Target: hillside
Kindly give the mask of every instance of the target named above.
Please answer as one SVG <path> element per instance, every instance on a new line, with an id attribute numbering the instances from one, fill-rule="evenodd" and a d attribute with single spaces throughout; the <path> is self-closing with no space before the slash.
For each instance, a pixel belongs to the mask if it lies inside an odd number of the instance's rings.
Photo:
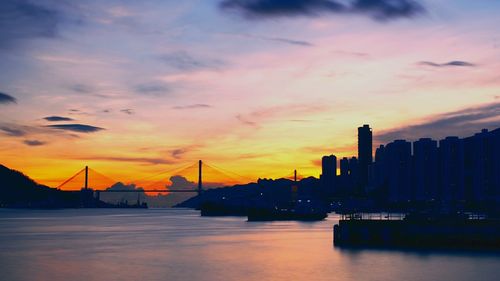
<path id="1" fill-rule="evenodd" d="M 51 208 L 74 207 L 79 205 L 79 195 L 74 193 L 65 192 L 39 184 L 24 174 L 18 171 L 10 169 L 0 164 L 0 207 L 27 208 Z"/>

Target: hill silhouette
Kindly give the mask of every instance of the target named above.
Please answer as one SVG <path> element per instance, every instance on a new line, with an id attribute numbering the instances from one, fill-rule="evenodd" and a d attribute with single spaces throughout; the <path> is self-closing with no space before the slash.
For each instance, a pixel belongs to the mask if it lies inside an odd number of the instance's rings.
<path id="1" fill-rule="evenodd" d="M 80 201 L 79 195 L 76 193 L 65 192 L 39 184 L 21 172 L 8 168 L 5 166 L 0 164 L 0 207 L 23 208 L 53 208 L 76 207 L 79 205 Z"/>

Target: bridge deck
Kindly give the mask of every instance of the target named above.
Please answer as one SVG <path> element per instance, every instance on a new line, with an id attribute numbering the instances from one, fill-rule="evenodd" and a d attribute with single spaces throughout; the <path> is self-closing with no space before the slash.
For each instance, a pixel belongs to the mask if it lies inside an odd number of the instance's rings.
<path id="1" fill-rule="evenodd" d="M 147 190 L 143 190 L 138 189 L 134 190 L 94 190 L 94 192 L 146 192 L 144 193 L 153 192 L 161 193 L 172 192 L 198 192 L 198 190 L 169 190 L 161 189 L 155 190 L 157 189 Z"/>

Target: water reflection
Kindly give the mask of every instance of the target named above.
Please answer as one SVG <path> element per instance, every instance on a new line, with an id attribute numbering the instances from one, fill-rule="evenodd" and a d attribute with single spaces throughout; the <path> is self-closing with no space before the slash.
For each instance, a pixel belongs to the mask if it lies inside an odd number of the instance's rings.
<path id="1" fill-rule="evenodd" d="M 483 253 L 453 252 L 427 253 L 407 251 L 365 250 L 349 250 L 334 248 L 332 241 L 332 228 L 335 218 L 316 223 L 284 222 L 247 222 L 242 218 L 233 217 L 217 218 L 200 218 L 197 212 L 189 210 L 66 210 L 50 211 L 0 210 L 0 253 L 2 280 L 260 280 L 495 280 L 500 271 L 498 255 Z"/>

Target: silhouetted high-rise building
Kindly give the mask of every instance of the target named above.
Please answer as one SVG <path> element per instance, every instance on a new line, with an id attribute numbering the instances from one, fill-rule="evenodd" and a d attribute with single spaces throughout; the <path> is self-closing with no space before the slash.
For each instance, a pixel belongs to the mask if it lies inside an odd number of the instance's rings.
<path id="1" fill-rule="evenodd" d="M 380 145 L 376 150 L 375 157 L 375 161 L 377 162 L 381 162 L 383 161 L 384 153 L 384 149 L 385 149 L 384 145 Z"/>
<path id="2" fill-rule="evenodd" d="M 348 161 L 349 173 L 350 177 L 354 180 L 353 181 L 358 179 L 358 170 L 359 166 L 358 159 L 355 157 L 351 157 Z"/>
<path id="3" fill-rule="evenodd" d="M 385 149 L 384 145 L 380 145 L 376 150 L 375 156 L 375 160 L 372 164 L 371 167 L 372 166 L 371 170 L 372 172 L 369 181 L 370 186 L 375 189 L 379 189 L 383 187 L 386 181 L 387 175 L 386 176 L 385 157 L 384 155 Z"/>
<path id="4" fill-rule="evenodd" d="M 437 199 L 438 169 L 438 164 L 437 162 L 438 158 L 437 141 L 427 138 L 421 138 L 421 139 L 413 143 L 413 175 L 412 175 L 414 187 L 412 198 L 417 201 L 428 201 L 433 199 Z"/>
<path id="5" fill-rule="evenodd" d="M 329 156 L 323 156 L 322 159 L 322 172 L 321 179 L 326 192 L 329 194 L 333 194 L 336 190 L 335 181 L 336 181 L 337 159 L 335 155 L 331 155 Z"/>
<path id="6" fill-rule="evenodd" d="M 440 188 L 440 198 L 442 202 L 455 203 L 464 200 L 464 158 L 463 141 L 457 137 L 447 137 L 444 139 L 439 141 L 439 174 L 440 180 L 439 184 Z"/>
<path id="7" fill-rule="evenodd" d="M 358 128 L 358 152 L 359 178 L 358 180 L 361 187 L 364 188 L 366 185 L 368 180 L 369 166 L 373 162 L 372 149 L 372 129 L 366 124 Z"/>
<path id="8" fill-rule="evenodd" d="M 346 156 L 339 160 L 340 166 L 340 175 L 338 178 L 337 184 L 339 192 L 339 195 L 348 195 L 351 189 L 351 178 L 349 174 L 349 160 Z"/>
<path id="9" fill-rule="evenodd" d="M 322 159 L 322 175 L 327 177 L 331 177 L 336 176 L 336 174 L 337 160 L 335 155 L 332 155 L 328 156 L 323 156 Z"/>
<path id="10" fill-rule="evenodd" d="M 344 179 L 344 183 L 345 193 L 350 195 L 359 194 L 360 190 L 359 189 L 359 172 L 358 174 L 359 166 L 358 160 L 356 157 L 352 157 L 348 159 L 348 175 L 347 179 Z"/>
<path id="11" fill-rule="evenodd" d="M 394 202 L 403 202 L 411 199 L 411 143 L 404 140 L 397 140 L 386 145 L 384 153 L 384 157 L 386 157 L 386 168 L 389 197 L 389 201 Z"/>
<path id="12" fill-rule="evenodd" d="M 340 176 L 343 177 L 347 177 L 349 174 L 349 161 L 347 157 L 343 157 L 340 161 Z"/>
<path id="13" fill-rule="evenodd" d="M 500 128 L 490 131 L 490 141 L 492 145 L 491 157 L 492 159 L 491 163 L 493 172 L 495 171 L 492 178 L 494 189 L 494 199 L 497 205 L 500 204 L 500 148 Z"/>
<path id="14" fill-rule="evenodd" d="M 353 157 L 349 159 L 343 158 L 340 163 L 341 176 L 339 180 L 340 186 L 348 188 L 347 195 L 358 195 L 363 191 L 371 197 L 395 203 L 413 202 L 437 202 L 443 212 L 463 210 L 464 204 L 479 211 L 494 212 L 500 212 L 500 128 L 490 131 L 485 129 L 473 136 L 462 139 L 455 137 L 448 137 L 438 142 L 429 138 L 422 138 L 414 142 L 412 155 L 412 144 L 404 140 L 397 140 L 385 145 L 381 145 L 376 150 L 374 163 L 372 162 L 371 151 L 372 132 L 368 125 L 358 128 L 358 150 L 359 158 Z M 362 184 L 368 175 L 367 184 Z M 415 204 L 421 207 L 430 205 Z"/>
<path id="15" fill-rule="evenodd" d="M 464 186 L 465 198 L 467 201 L 471 201 L 479 203 L 492 203 L 496 195 L 495 177 L 500 171 L 500 170 L 495 170 L 495 146 L 499 146 L 499 143 L 495 143 L 494 134 L 488 132 L 485 128 L 481 133 L 478 133 L 473 136 L 463 139 L 464 151 Z"/>

